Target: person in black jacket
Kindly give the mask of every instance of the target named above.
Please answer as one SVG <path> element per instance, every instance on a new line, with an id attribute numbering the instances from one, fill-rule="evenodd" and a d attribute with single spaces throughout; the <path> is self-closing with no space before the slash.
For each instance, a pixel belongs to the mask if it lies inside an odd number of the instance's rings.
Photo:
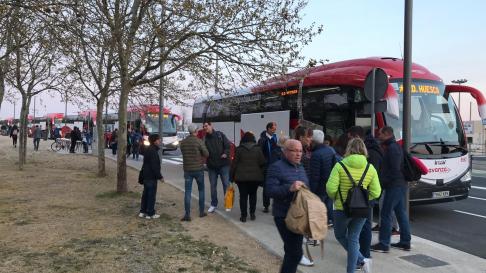
<path id="1" fill-rule="evenodd" d="M 368 131 L 364 142 L 368 152 L 368 161 L 376 170 L 381 182 L 381 170 L 383 166 L 383 151 L 376 140 L 371 134 L 371 131 Z M 375 204 L 375 200 L 370 200 L 370 209 L 368 217 L 361 231 L 359 239 L 360 245 L 360 251 L 362 255 L 366 258 L 371 258 L 370 251 L 372 236 L 373 208 Z"/>
<path id="2" fill-rule="evenodd" d="M 266 177 L 266 171 L 270 165 L 277 161 L 281 159 L 282 155 L 282 150 L 278 143 L 277 135 L 276 134 L 277 126 L 276 122 L 271 121 L 266 126 L 266 130 L 261 132 L 260 137 L 258 141 L 258 145 L 259 145 L 262 151 L 266 161 L 264 176 Z M 262 185 L 263 189 L 262 196 L 264 209 L 263 212 L 268 214 L 271 201 L 266 192 L 266 187 L 264 182 Z"/>
<path id="3" fill-rule="evenodd" d="M 10 130 L 10 137 L 12 138 L 13 142 L 13 147 L 16 148 L 18 135 L 19 134 L 19 130 L 17 125 L 15 124 Z"/>
<path id="4" fill-rule="evenodd" d="M 149 219 L 155 219 L 161 216 L 155 213 L 155 207 L 157 188 L 157 180 L 163 182 L 163 177 L 161 173 L 161 161 L 158 152 L 161 140 L 159 134 L 153 134 L 149 136 L 149 140 L 150 146 L 146 149 L 143 160 L 142 172 L 143 176 L 143 182 L 144 188 L 141 200 L 141 207 L 139 217 Z"/>
<path id="5" fill-rule="evenodd" d="M 248 198 L 250 202 L 250 219 L 255 221 L 255 215 L 257 199 L 257 191 L 258 187 L 264 180 L 265 158 L 260 148 L 256 143 L 255 136 L 250 132 L 246 132 L 242 138 L 239 146 L 236 150 L 234 159 L 232 162 L 230 173 L 231 180 L 237 183 L 240 195 L 240 209 L 241 213 L 240 222 L 246 222 L 248 210 Z"/>
<path id="6" fill-rule="evenodd" d="M 71 132 L 70 136 L 71 140 L 70 153 L 75 153 L 76 144 L 78 140 L 81 140 L 81 134 L 79 128 L 75 126 L 73 130 Z"/>
<path id="7" fill-rule="evenodd" d="M 380 129 L 379 134 L 379 138 L 382 142 L 384 147 L 384 155 L 382 171 L 380 179 L 384 188 L 385 192 L 381 214 L 381 219 L 379 237 L 379 242 L 371 247 L 371 251 L 382 252 L 389 252 L 389 246 L 409 251 L 410 249 L 411 236 L 409 222 L 406 212 L 406 201 L 407 183 L 401 171 L 403 160 L 403 154 L 402 149 L 395 139 L 392 127 L 387 126 Z M 397 243 L 390 244 L 392 229 L 392 211 L 394 211 L 399 225 L 400 233 L 400 241 Z"/>
<path id="8" fill-rule="evenodd" d="M 204 141 L 209 153 L 209 157 L 207 159 L 207 165 L 211 191 L 211 205 L 208 210 L 209 213 L 213 213 L 216 209 L 218 204 L 217 191 L 217 183 L 218 177 L 220 175 L 223 186 L 223 193 L 226 194 L 226 190 L 229 184 L 230 156 L 230 143 L 226 136 L 222 132 L 213 130 L 212 124 L 209 122 L 204 122 L 203 127 L 206 133 Z"/>

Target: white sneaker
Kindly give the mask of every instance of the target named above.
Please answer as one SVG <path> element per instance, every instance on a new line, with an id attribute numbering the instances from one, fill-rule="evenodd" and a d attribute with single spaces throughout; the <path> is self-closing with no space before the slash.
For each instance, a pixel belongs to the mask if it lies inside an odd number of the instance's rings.
<path id="1" fill-rule="evenodd" d="M 145 216 L 146 219 L 155 219 L 160 218 L 160 215 L 156 214 L 155 214 L 151 216 Z"/>
<path id="2" fill-rule="evenodd" d="M 208 213 L 213 213 L 216 209 L 216 207 L 214 206 L 210 206 L 208 210 Z"/>
<path id="3" fill-rule="evenodd" d="M 299 263 L 300 265 L 305 266 L 310 266 L 308 267 L 314 266 L 314 262 L 310 261 L 305 255 L 303 255 Z"/>
<path id="4" fill-rule="evenodd" d="M 364 263 L 362 267 L 363 272 L 366 273 L 371 273 L 372 271 L 371 266 L 372 268 L 372 259 L 366 258 L 365 257 L 363 261 Z"/>
<path id="5" fill-rule="evenodd" d="M 140 213 L 139 212 L 138 217 L 143 218 L 147 217 L 146 216 L 145 213 Z"/>

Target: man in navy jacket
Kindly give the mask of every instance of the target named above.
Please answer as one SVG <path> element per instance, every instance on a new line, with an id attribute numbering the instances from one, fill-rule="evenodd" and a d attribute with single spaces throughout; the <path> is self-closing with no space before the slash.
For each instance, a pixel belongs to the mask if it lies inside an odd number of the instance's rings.
<path id="1" fill-rule="evenodd" d="M 332 169 L 336 161 L 335 150 L 331 147 L 324 144 L 324 132 L 320 130 L 314 130 L 312 140 L 312 154 L 310 160 L 310 175 L 309 179 L 311 191 L 321 198 L 321 199 L 326 205 L 328 213 L 328 224 L 332 224 L 333 216 L 333 200 L 328 197 L 326 190 L 326 183 L 329 178 Z"/>
<path id="2" fill-rule="evenodd" d="M 300 165 L 302 154 L 302 146 L 299 141 L 290 139 L 286 141 L 283 153 L 285 157 L 269 166 L 266 181 L 267 193 L 269 197 L 274 199 L 272 211 L 277 228 L 284 244 L 284 257 L 280 273 L 295 273 L 303 254 L 302 247 L 303 236 L 299 234 L 294 233 L 286 228 L 285 219 L 293 197 L 295 192 L 303 185 L 309 186 L 308 180 L 304 168 Z"/>
<path id="3" fill-rule="evenodd" d="M 410 247 L 411 237 L 408 217 L 406 213 L 406 200 L 407 184 L 401 170 L 403 163 L 403 154 L 402 149 L 395 139 L 392 127 L 387 126 L 380 129 L 379 134 L 379 138 L 382 142 L 384 149 L 383 167 L 380 179 L 385 192 L 381 214 L 381 219 L 379 237 L 379 242 L 371 247 L 372 251 L 388 253 L 390 246 L 409 251 Z M 392 228 L 392 211 L 394 211 L 399 225 L 400 233 L 400 240 L 398 243 L 390 244 Z"/>

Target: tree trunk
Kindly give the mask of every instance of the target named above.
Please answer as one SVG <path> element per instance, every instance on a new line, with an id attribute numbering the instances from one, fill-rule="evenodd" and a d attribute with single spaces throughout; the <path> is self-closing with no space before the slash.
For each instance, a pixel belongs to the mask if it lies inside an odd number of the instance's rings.
<path id="1" fill-rule="evenodd" d="M 20 120 L 20 124 L 18 140 L 19 150 L 19 170 L 23 170 L 23 167 L 26 162 L 26 149 L 28 129 L 27 127 L 28 113 L 28 99 L 26 96 L 22 96 L 22 103 L 20 115 L 19 120 Z"/>
<path id="2" fill-rule="evenodd" d="M 98 177 L 102 177 L 106 176 L 105 161 L 105 140 L 104 136 L 103 117 L 103 110 L 104 102 L 106 98 L 102 97 L 98 100 L 97 105 L 96 127 L 98 132 L 97 136 L 98 154 Z"/>
<path id="3" fill-rule="evenodd" d="M 119 110 L 118 117 L 119 125 L 117 138 L 118 140 L 117 165 L 117 192 L 128 192 L 127 180 L 126 159 L 127 133 L 127 112 L 128 94 L 130 93 L 131 87 L 127 80 L 122 79 L 122 86 L 119 104 Z"/>
<path id="4" fill-rule="evenodd" d="M 1 109 L 2 103 L 4 98 L 5 90 L 5 77 L 3 67 L 3 62 L 0 62 L 0 111 Z"/>

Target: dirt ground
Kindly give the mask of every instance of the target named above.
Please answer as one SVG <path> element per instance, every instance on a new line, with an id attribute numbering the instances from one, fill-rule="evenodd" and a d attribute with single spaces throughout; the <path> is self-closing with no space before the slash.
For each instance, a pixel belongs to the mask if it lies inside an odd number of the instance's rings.
<path id="1" fill-rule="evenodd" d="M 154 220 L 141 219 L 137 217 L 142 187 L 136 183 L 137 171 L 128 168 L 129 186 L 130 192 L 122 195 L 114 193 L 116 172 L 114 162 L 107 160 L 108 177 L 96 178 L 97 161 L 95 157 L 78 154 L 58 154 L 50 151 L 51 141 L 42 141 L 39 152 L 33 152 L 31 139 L 28 140 L 28 162 L 23 172 L 17 171 L 18 150 L 13 148 L 8 137 L 0 137 L 0 272 L 138 272 L 277 272 L 280 264 L 280 259 L 267 252 L 254 240 L 241 233 L 238 228 L 217 215 L 210 215 L 204 218 L 193 217 L 193 221 L 188 223 L 178 221 L 183 213 L 183 193 L 167 184 L 159 185 L 156 208 L 162 218 Z M 192 215 L 196 216 L 197 212 L 193 211 Z"/>

